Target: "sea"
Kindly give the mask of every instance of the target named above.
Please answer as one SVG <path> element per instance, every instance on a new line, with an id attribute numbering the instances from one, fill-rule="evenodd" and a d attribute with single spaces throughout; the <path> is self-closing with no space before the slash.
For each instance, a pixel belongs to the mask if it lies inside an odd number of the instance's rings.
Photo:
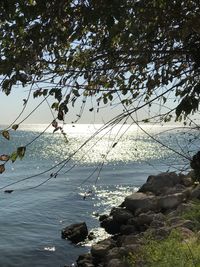
<path id="1" fill-rule="evenodd" d="M 106 234 L 99 226 L 98 215 L 109 213 L 111 208 L 122 203 L 124 197 L 136 191 L 146 180 L 151 175 L 166 171 L 185 172 L 189 171 L 189 161 L 199 149 L 199 130 L 179 126 L 167 125 L 162 126 L 158 125 L 117 125 L 67 124 L 53 133 L 54 129 L 51 125 L 38 124 L 21 126 L 16 130 L 9 130 L 9 140 L 0 135 L 0 155 L 10 155 L 20 147 L 27 147 L 23 159 L 18 158 L 15 162 L 5 162 L 5 170 L 0 176 L 0 267 L 62 267 L 73 264 L 79 255 L 88 252 L 92 243 L 105 238 Z M 61 238 L 61 232 L 63 228 L 73 223 L 83 222 L 87 224 L 89 231 L 94 231 L 95 239 L 74 246 L 70 241 Z M 2 125 L 1 130 L 5 130 L 6 126 Z"/>

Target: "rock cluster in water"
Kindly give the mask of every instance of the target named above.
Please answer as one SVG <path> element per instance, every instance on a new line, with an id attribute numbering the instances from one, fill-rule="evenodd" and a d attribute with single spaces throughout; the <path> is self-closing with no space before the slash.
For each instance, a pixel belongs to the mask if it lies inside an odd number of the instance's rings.
<path id="1" fill-rule="evenodd" d="M 88 235 L 88 231 L 87 226 L 85 222 L 80 222 L 82 223 L 72 224 L 66 227 L 62 230 L 62 234 L 61 234 L 63 239 L 67 239 L 71 241 L 71 242 L 76 244 L 85 240 Z"/>
<path id="2" fill-rule="evenodd" d="M 156 239 L 163 239 L 168 236 L 173 229 L 179 229 L 186 238 L 194 234 L 195 223 L 190 220 L 186 220 L 179 216 L 183 211 L 190 208 L 190 200 L 196 198 L 200 198 L 200 185 L 195 185 L 190 176 L 191 175 L 187 175 L 172 173 L 160 173 L 162 174 L 149 176 L 146 183 L 135 193 L 126 197 L 123 203 L 118 207 L 113 208 L 109 215 L 101 215 L 99 218 L 101 227 L 102 227 L 112 236 L 93 245 L 91 249 L 90 253 L 79 256 L 77 260 L 77 267 L 128 267 L 122 259 L 132 253 L 137 253 L 142 243 L 142 238 L 147 231 L 151 231 Z M 143 266 L 141 262 L 138 266 Z"/>

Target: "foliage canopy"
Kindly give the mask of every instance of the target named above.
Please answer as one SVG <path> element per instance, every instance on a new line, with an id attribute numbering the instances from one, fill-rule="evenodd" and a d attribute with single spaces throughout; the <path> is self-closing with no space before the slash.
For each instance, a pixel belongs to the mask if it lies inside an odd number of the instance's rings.
<path id="1" fill-rule="evenodd" d="M 158 100 L 167 103 L 171 91 L 175 101 L 174 106 L 163 115 L 164 121 L 171 120 L 171 112 L 175 110 L 177 119 L 197 111 L 199 105 L 200 83 L 199 79 L 200 71 L 200 12 L 199 1 L 135 0 L 102 0 L 98 1 L 90 0 L 40 0 L 10 1 L 2 0 L 0 4 L 1 15 L 0 48 L 0 74 L 3 78 L 1 82 L 2 89 L 8 96 L 13 86 L 20 83 L 24 86 L 30 84 L 37 84 L 37 90 L 34 90 L 34 97 L 53 95 L 56 99 L 51 107 L 57 111 L 59 120 L 63 120 L 65 115 L 68 111 L 68 103 L 74 104 L 77 98 L 82 97 L 95 96 L 98 104 L 113 101 L 114 96 L 120 96 L 120 102 L 126 107 L 126 111 L 130 114 L 139 108 L 138 101 L 150 105 L 153 101 Z M 45 86 L 48 81 L 52 87 Z"/>

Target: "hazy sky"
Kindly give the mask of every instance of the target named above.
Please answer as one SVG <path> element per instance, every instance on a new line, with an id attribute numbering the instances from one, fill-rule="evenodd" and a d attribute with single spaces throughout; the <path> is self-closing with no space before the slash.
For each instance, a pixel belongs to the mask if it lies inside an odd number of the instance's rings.
<path id="1" fill-rule="evenodd" d="M 28 94 L 28 90 L 21 87 L 17 87 L 19 88 L 14 88 L 9 96 L 7 96 L 0 90 L 0 105 L 1 109 L 0 124 L 11 124 L 19 114 L 22 110 L 24 101 L 22 100 L 27 98 Z M 115 108 L 109 105 L 107 108 L 102 108 L 99 113 L 95 112 L 95 108 L 93 112 L 88 112 L 92 105 L 91 101 L 88 101 L 81 119 L 78 123 L 102 123 L 110 119 L 117 114 L 122 112 L 122 107 Z M 39 123 L 48 123 L 52 121 L 53 117 L 48 105 L 45 101 L 31 116 L 24 121 L 24 124 Z M 32 93 L 25 111 L 22 115 L 18 120 L 18 123 L 28 115 L 44 98 L 40 97 L 33 99 Z M 65 123 L 70 123 L 76 119 L 80 109 L 81 103 L 77 101 L 74 108 L 70 108 L 70 112 L 66 116 Z M 53 99 L 49 99 L 49 104 L 51 105 Z M 96 105 L 95 98 L 94 100 L 94 106 Z"/>
<path id="2" fill-rule="evenodd" d="M 23 108 L 24 99 L 26 99 L 29 93 L 28 88 L 24 88 L 20 86 L 15 88 L 14 88 L 9 96 L 7 96 L 0 90 L 0 105 L 1 109 L 0 124 L 4 124 L 9 125 L 13 122 L 20 113 Z M 78 123 L 102 123 L 106 122 L 111 119 L 118 114 L 123 112 L 123 108 L 122 105 L 113 105 L 107 104 L 107 107 L 103 106 L 100 106 L 100 110 L 97 114 L 97 105 L 95 97 L 92 99 L 89 97 L 83 113 Z M 53 119 L 52 113 L 49 107 L 55 100 L 53 97 L 48 100 L 48 104 L 46 101 L 23 122 L 23 124 L 31 124 L 46 123 L 50 123 Z M 16 123 L 18 123 L 22 120 L 44 99 L 43 97 L 33 98 L 32 92 L 27 106 L 25 110 Z M 77 114 L 79 114 L 82 101 L 80 98 L 75 104 L 75 108 L 69 107 L 69 111 L 65 118 L 65 123 L 70 123 L 77 119 Z M 139 119 L 144 118 L 158 114 L 160 110 L 161 105 L 155 105 L 150 108 L 143 109 L 137 114 Z M 91 112 L 88 111 L 93 107 L 95 109 Z M 173 106 L 173 98 L 171 101 L 171 106 Z M 134 118 L 137 118 L 136 113 Z M 120 102 L 117 99 L 116 102 Z M 139 103 L 140 106 L 143 103 Z M 151 115 L 149 113 L 151 110 Z"/>

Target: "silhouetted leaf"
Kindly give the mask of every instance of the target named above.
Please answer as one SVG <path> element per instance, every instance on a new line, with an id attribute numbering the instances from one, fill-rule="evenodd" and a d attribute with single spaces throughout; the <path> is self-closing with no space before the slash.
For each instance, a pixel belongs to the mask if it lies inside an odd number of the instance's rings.
<path id="1" fill-rule="evenodd" d="M 15 190 L 5 190 L 4 193 L 11 193 Z"/>
<path id="2" fill-rule="evenodd" d="M 0 155 L 0 161 L 8 161 L 10 157 L 8 156 L 10 155 L 8 155 L 2 154 L 4 155 Z"/>
<path id="3" fill-rule="evenodd" d="M 52 123 L 52 125 L 55 129 L 56 128 L 58 127 L 58 123 L 55 119 Z"/>
<path id="4" fill-rule="evenodd" d="M 61 127 L 56 127 L 53 132 L 54 133 L 59 130 L 63 130 L 62 129 Z"/>
<path id="5" fill-rule="evenodd" d="M 0 167 L 0 174 L 1 174 L 5 171 L 5 167 L 4 164 L 1 164 Z"/>
<path id="6" fill-rule="evenodd" d="M 2 131 L 2 133 L 3 137 L 7 139 L 8 140 L 10 140 L 10 135 L 8 131 L 6 130 Z"/>
<path id="7" fill-rule="evenodd" d="M 17 154 L 20 159 L 22 159 L 24 157 L 26 149 L 26 147 L 18 147 L 17 150 Z"/>
<path id="8" fill-rule="evenodd" d="M 117 142 L 115 142 L 112 146 L 113 149 L 117 144 Z"/>
<path id="9" fill-rule="evenodd" d="M 58 115 L 58 120 L 62 120 L 63 122 L 64 118 L 64 114 L 62 110 L 59 110 Z"/>
<path id="10" fill-rule="evenodd" d="M 79 97 L 80 95 L 78 91 L 79 90 L 75 90 L 74 88 L 73 93 L 76 97 Z"/>
<path id="11" fill-rule="evenodd" d="M 12 128 L 13 130 L 17 130 L 19 126 L 20 125 L 16 124 L 12 126 Z"/>

